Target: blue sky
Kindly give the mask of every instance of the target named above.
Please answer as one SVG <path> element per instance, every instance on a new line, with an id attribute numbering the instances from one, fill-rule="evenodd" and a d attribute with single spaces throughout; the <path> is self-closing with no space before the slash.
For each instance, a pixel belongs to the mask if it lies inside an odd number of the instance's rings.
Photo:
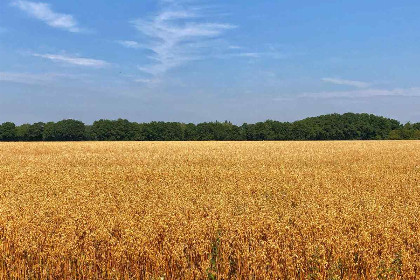
<path id="1" fill-rule="evenodd" d="M 351 1 L 231 0 L 166 0 L 120 1 L 100 0 L 46 1 L 0 0 L 0 122 L 9 121 L 19 123 L 76 118 L 88 123 L 101 118 L 126 118 L 133 121 L 144 122 L 154 120 L 192 122 L 231 120 L 235 123 L 262 121 L 268 119 L 291 121 L 309 116 L 338 112 L 367 112 L 412 122 L 420 122 L 420 31 L 420 1 L 356 0 Z"/>

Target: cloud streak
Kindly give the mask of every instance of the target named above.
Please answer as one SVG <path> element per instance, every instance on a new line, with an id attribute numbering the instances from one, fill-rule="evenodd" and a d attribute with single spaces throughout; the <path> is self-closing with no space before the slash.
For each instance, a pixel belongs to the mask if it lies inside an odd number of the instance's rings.
<path id="1" fill-rule="evenodd" d="M 143 46 L 139 43 L 135 41 L 125 40 L 126 41 L 122 40 L 124 41 L 118 41 L 116 42 L 123 46 L 127 48 L 131 48 L 136 49 L 143 48 Z"/>
<path id="2" fill-rule="evenodd" d="M 102 68 L 107 66 L 111 64 L 103 60 L 99 60 L 95 59 L 79 57 L 62 55 L 56 54 L 31 54 L 34 56 L 44 58 L 50 60 L 54 62 L 67 64 L 81 66 L 87 67 Z"/>
<path id="3" fill-rule="evenodd" d="M 37 19 L 42 21 L 48 25 L 52 27 L 61 29 L 76 33 L 82 31 L 77 22 L 72 15 L 67 14 L 63 14 L 53 11 L 49 4 L 40 2 L 33 2 L 27 1 L 20 0 L 16 1 L 13 1 L 11 5 L 16 7 L 23 11 L 29 15 Z"/>
<path id="4" fill-rule="evenodd" d="M 271 59 L 286 59 L 290 57 L 290 55 L 280 52 L 232 52 L 230 53 L 222 54 L 214 56 L 217 58 L 227 59 L 232 58 L 241 58 L 260 59 L 268 58 Z"/>
<path id="5" fill-rule="evenodd" d="M 398 88 L 394 89 L 370 89 L 347 91 L 334 91 L 330 92 L 308 93 L 304 93 L 298 96 L 304 98 L 313 98 L 317 99 L 334 98 L 359 98 L 382 97 L 420 97 L 420 88 Z"/>
<path id="6" fill-rule="evenodd" d="M 232 25 L 224 23 L 206 21 L 206 15 L 202 13 L 198 13 L 199 9 L 190 9 L 176 5 L 173 1 L 165 2 L 166 8 L 149 20 L 138 19 L 131 22 L 138 31 L 146 37 L 147 42 L 143 47 L 151 52 L 149 58 L 152 62 L 151 64 L 139 66 L 138 69 L 147 74 L 157 77 L 162 75 L 172 69 L 180 66 L 190 61 L 201 59 L 205 56 L 204 49 L 211 47 L 210 39 L 219 38 L 227 31 L 236 27 Z M 125 41 L 125 47 L 136 47 L 140 45 Z"/>
<path id="7" fill-rule="evenodd" d="M 420 88 L 416 87 L 411 88 L 406 88 L 384 89 L 365 89 L 346 91 L 333 91 L 313 92 L 303 93 L 292 96 L 286 96 L 273 99 L 277 101 L 292 100 L 297 98 L 308 99 L 356 99 L 369 98 L 392 97 L 420 97 Z"/>
<path id="8" fill-rule="evenodd" d="M 349 80 L 337 78 L 323 78 L 322 81 L 338 85 L 343 85 L 355 87 L 360 88 L 366 88 L 372 85 L 369 83 L 359 81 Z"/>

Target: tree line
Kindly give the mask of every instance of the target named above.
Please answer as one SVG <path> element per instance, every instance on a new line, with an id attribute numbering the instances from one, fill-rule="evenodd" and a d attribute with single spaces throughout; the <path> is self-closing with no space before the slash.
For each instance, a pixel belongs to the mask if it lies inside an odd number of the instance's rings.
<path id="1" fill-rule="evenodd" d="M 293 122 L 282 122 L 271 120 L 249 124 L 245 123 L 239 126 L 227 121 L 223 122 L 206 122 L 197 124 L 174 122 L 157 122 L 143 123 L 131 122 L 125 119 L 109 120 L 103 119 L 96 121 L 91 125 L 87 125 L 80 121 L 71 119 L 55 122 L 24 124 L 17 126 L 11 122 L 5 122 L 0 125 L 0 141 L 208 141 L 212 140 L 221 141 L 306 140 L 379 140 L 420 139 L 420 123 L 410 124 L 412 123 L 402 124 L 396 120 L 370 114 L 344 113 L 346 114 L 331 114 L 308 118 Z"/>

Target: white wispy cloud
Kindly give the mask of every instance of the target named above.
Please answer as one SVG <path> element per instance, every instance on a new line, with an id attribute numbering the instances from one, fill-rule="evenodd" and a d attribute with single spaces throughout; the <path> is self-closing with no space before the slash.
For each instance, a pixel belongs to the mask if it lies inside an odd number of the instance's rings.
<path id="1" fill-rule="evenodd" d="M 25 84 L 34 85 L 40 85 L 53 82 L 58 79 L 67 78 L 74 78 L 74 75 L 55 73 L 32 73 L 10 72 L 0 72 L 0 82 L 9 82 Z"/>
<path id="2" fill-rule="evenodd" d="M 371 86 L 371 84 L 366 82 L 351 80 L 342 79 L 338 78 L 323 78 L 322 81 L 329 83 L 340 85 L 344 85 L 349 86 L 360 88 L 366 88 Z"/>
<path id="3" fill-rule="evenodd" d="M 218 58 L 233 58 L 237 57 L 241 58 L 250 58 L 259 59 L 263 58 L 278 59 L 285 59 L 289 57 L 290 55 L 280 52 L 273 52 L 269 51 L 271 52 L 234 52 L 217 55 L 215 56 Z"/>
<path id="4" fill-rule="evenodd" d="M 143 46 L 139 43 L 135 41 L 125 40 L 121 40 L 123 41 L 118 41 L 116 42 L 123 46 L 127 48 L 131 48 L 135 49 L 144 48 L 144 46 Z"/>
<path id="5" fill-rule="evenodd" d="M 203 13 L 203 9 L 182 7 L 173 1 L 165 1 L 165 8 L 159 13 L 150 19 L 146 20 L 140 19 L 132 21 L 136 29 L 146 37 L 147 41 L 144 47 L 153 53 L 149 57 L 153 62 L 152 64 L 139 66 L 138 69 L 155 77 L 162 75 L 171 69 L 184 64 L 190 61 L 200 59 L 206 56 L 205 49 L 210 47 L 209 39 L 219 38 L 228 30 L 235 28 L 235 26 L 227 23 L 212 22 L 206 21 L 207 15 Z"/>
<path id="6" fill-rule="evenodd" d="M 380 97 L 420 97 L 420 88 L 398 88 L 394 89 L 370 89 L 347 91 L 338 91 L 326 92 L 310 93 L 306 93 L 299 95 L 299 97 L 314 98 L 357 98 Z"/>
<path id="7" fill-rule="evenodd" d="M 274 99 L 278 101 L 285 100 L 290 100 L 298 98 L 321 99 L 341 99 L 339 98 L 350 99 L 372 98 L 381 97 L 420 97 L 420 88 L 416 87 L 411 88 L 406 88 L 384 89 L 363 89 L 347 91 L 331 91 L 315 92 L 311 92 L 303 93 L 291 96 L 285 96 L 276 98 Z"/>
<path id="8" fill-rule="evenodd" d="M 62 29 L 71 32 L 81 32 L 82 30 L 79 26 L 77 22 L 72 15 L 59 13 L 53 11 L 50 5 L 46 3 L 40 2 L 34 2 L 19 0 L 11 2 L 11 5 L 16 7 L 25 12 L 31 16 L 44 22 L 50 26 L 56 28 Z"/>
<path id="9" fill-rule="evenodd" d="M 111 64 L 103 60 L 71 56 L 56 54 L 38 54 L 36 53 L 31 55 L 43 58 L 48 59 L 54 62 L 56 62 L 74 65 L 80 66 L 91 67 L 102 68 L 107 66 Z"/>

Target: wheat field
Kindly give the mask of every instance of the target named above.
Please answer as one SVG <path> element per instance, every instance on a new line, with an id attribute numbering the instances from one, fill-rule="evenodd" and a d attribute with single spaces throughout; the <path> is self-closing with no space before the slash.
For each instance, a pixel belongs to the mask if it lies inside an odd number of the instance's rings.
<path id="1" fill-rule="evenodd" d="M 0 279 L 420 279 L 420 141 L 357 141 L 353 142 L 123 142 L 37 143 L 0 143 Z"/>

